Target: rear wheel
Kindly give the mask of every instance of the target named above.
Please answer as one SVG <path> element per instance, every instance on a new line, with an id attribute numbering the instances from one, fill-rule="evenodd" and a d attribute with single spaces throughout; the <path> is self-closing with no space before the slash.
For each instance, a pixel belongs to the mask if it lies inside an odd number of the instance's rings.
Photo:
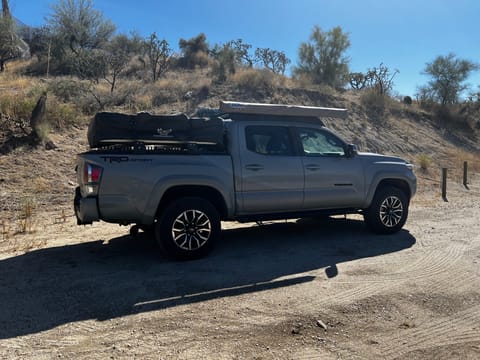
<path id="1" fill-rule="evenodd" d="M 396 187 L 388 186 L 378 189 L 369 208 L 365 211 L 364 216 L 366 223 L 373 232 L 381 234 L 389 234 L 398 232 L 402 228 L 406 221 L 408 216 L 408 211 L 409 201 L 405 193 Z"/>
<path id="2" fill-rule="evenodd" d="M 165 208 L 156 224 L 156 229 L 155 229 L 157 241 L 162 249 L 171 257 L 178 259 L 188 260 L 203 257 L 209 253 L 220 236 L 221 231 L 220 218 L 216 208 L 207 200 L 201 198 L 191 197 L 187 197 L 172 202 Z"/>

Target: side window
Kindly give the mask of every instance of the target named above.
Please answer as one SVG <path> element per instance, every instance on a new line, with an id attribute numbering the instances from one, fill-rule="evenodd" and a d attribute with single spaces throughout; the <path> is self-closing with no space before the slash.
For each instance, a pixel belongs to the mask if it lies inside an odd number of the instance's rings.
<path id="1" fill-rule="evenodd" d="M 303 147 L 304 155 L 309 156 L 341 156 L 345 155 L 344 142 L 329 132 L 311 128 L 299 128 L 299 134 Z"/>
<path id="2" fill-rule="evenodd" d="M 274 155 L 293 156 L 293 148 L 290 137 L 288 128 L 280 126 L 247 126 L 245 134 L 246 138 L 247 149 L 253 152 L 264 155 Z"/>

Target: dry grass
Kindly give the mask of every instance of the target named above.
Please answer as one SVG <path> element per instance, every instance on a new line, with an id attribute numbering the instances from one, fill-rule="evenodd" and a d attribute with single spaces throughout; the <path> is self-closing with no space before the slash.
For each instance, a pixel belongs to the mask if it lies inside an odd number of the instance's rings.
<path id="1" fill-rule="evenodd" d="M 0 73 L 0 90 L 5 91 L 17 92 L 26 90 L 38 85 L 41 81 L 38 79 L 26 76 L 20 75 L 28 62 L 21 60 L 8 63 L 6 71 Z"/>
<path id="2" fill-rule="evenodd" d="M 272 91 L 274 88 L 282 86 L 284 77 L 277 75 L 272 72 L 268 70 L 263 69 L 243 68 L 245 69 L 240 69 L 234 74 L 230 78 L 230 82 L 239 87 L 246 90 L 251 91 Z"/>
<path id="3" fill-rule="evenodd" d="M 432 162 L 432 158 L 427 155 L 422 154 L 417 157 L 418 163 L 420 167 L 421 170 L 426 173 L 428 170 Z"/>
<path id="4" fill-rule="evenodd" d="M 461 149 L 456 148 L 448 151 L 448 176 L 453 180 L 459 183 L 463 183 L 463 176 L 464 162 L 467 162 L 467 166 L 468 172 L 467 178 L 472 174 L 480 174 L 480 153 L 471 153 Z"/>

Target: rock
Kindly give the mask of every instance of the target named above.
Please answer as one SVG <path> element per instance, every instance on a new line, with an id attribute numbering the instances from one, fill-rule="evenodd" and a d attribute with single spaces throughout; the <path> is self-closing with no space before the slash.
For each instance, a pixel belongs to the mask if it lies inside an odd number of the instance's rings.
<path id="1" fill-rule="evenodd" d="M 316 323 L 317 326 L 323 328 L 326 332 L 327 330 L 327 325 L 321 320 L 317 320 Z"/>
<path id="2" fill-rule="evenodd" d="M 300 333 L 300 329 L 296 327 L 294 327 L 293 329 L 292 327 L 291 333 L 295 335 L 301 334 Z"/>
<path id="3" fill-rule="evenodd" d="M 51 140 L 48 140 L 45 144 L 45 149 L 48 150 L 54 150 L 58 148 Z"/>

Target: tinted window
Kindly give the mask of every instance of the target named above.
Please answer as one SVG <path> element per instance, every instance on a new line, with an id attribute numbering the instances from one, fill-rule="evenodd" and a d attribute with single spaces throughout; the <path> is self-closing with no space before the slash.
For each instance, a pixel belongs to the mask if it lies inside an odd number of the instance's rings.
<path id="1" fill-rule="evenodd" d="M 288 128 L 280 126 L 246 126 L 246 139 L 247 149 L 258 154 L 269 155 L 280 155 L 289 156 L 293 155 L 293 150 Z"/>

